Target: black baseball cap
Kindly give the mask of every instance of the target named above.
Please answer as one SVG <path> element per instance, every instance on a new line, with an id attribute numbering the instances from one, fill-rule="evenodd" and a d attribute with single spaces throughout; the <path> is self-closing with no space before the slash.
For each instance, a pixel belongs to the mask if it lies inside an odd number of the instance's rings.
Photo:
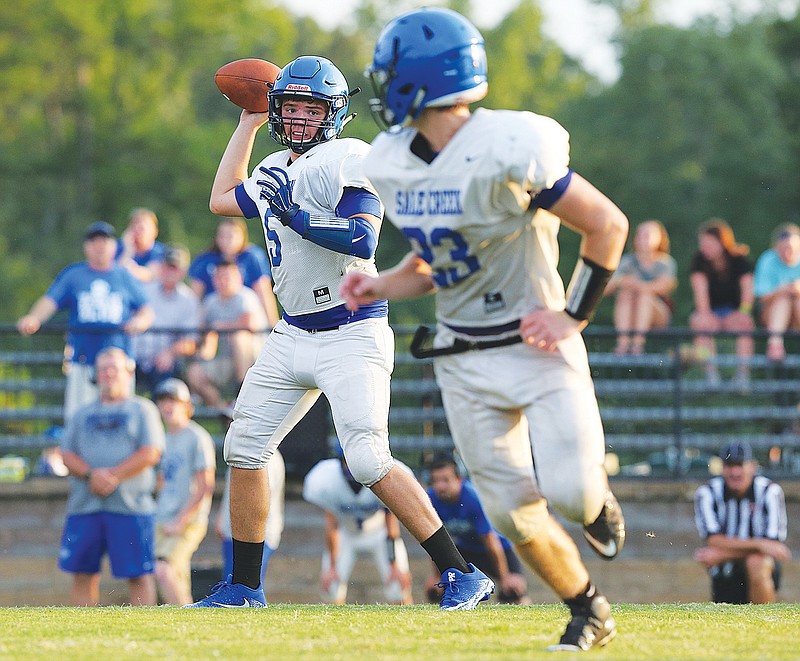
<path id="1" fill-rule="evenodd" d="M 753 454 L 752 449 L 749 444 L 743 441 L 733 441 L 723 447 L 720 453 L 721 458 L 725 464 L 741 464 L 753 460 Z"/>
<path id="2" fill-rule="evenodd" d="M 84 240 L 89 240 L 98 237 L 116 238 L 116 229 L 110 224 L 103 221 L 97 221 L 89 225 L 86 229 L 84 235 Z"/>

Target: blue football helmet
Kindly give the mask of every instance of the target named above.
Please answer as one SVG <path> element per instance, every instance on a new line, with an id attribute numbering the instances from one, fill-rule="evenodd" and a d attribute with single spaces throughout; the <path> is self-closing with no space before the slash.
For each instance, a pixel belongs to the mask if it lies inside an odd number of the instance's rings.
<path id="1" fill-rule="evenodd" d="M 344 75 L 332 62 L 325 58 L 317 56 L 301 56 L 287 65 L 280 71 L 268 96 L 269 102 L 269 128 L 271 137 L 281 144 L 288 147 L 295 153 L 303 153 L 316 145 L 333 139 L 338 136 L 354 115 L 347 115 L 351 93 Z M 281 113 L 281 106 L 286 99 L 317 99 L 325 102 L 329 108 L 323 121 L 306 120 L 307 124 L 319 126 L 313 138 L 306 140 L 295 140 L 287 130 L 289 122 L 285 123 Z"/>
<path id="2" fill-rule="evenodd" d="M 478 101 L 487 94 L 487 71 L 486 52 L 482 35 L 465 17 L 450 9 L 429 7 L 410 11 L 395 18 L 386 25 L 379 36 L 375 47 L 372 64 L 368 66 L 365 74 L 372 82 L 377 98 L 371 100 L 370 104 L 376 121 L 385 128 L 398 125 L 405 125 L 416 119 L 424 107 L 439 107 Z"/>

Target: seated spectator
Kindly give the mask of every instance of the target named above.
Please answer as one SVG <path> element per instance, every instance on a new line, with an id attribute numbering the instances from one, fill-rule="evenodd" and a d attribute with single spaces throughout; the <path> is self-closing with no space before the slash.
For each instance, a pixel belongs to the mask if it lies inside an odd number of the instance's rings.
<path id="1" fill-rule="evenodd" d="M 719 371 L 712 360 L 717 351 L 713 334 L 722 331 L 744 333 L 736 338 L 736 354 L 739 359 L 735 380 L 741 389 L 749 388 L 749 361 L 753 353 L 753 336 L 754 322 L 751 314 L 754 300 L 752 265 L 746 257 L 749 251 L 749 246 L 736 243 L 733 231 L 726 221 L 714 218 L 701 225 L 698 231 L 698 250 L 692 258 L 690 280 L 693 294 L 694 310 L 690 317 L 690 327 L 695 333 L 695 353 L 705 361 L 706 378 L 710 385 L 718 385 L 720 381 Z"/>
<path id="2" fill-rule="evenodd" d="M 754 285 L 755 293 L 760 305 L 761 321 L 769 333 L 766 356 L 773 361 L 782 361 L 785 356 L 784 333 L 788 330 L 800 330 L 800 227 L 792 223 L 786 223 L 776 227 L 772 237 L 772 247 L 763 253 L 757 261 L 754 276 Z"/>
<path id="3" fill-rule="evenodd" d="M 277 323 L 279 316 L 276 300 L 272 288 L 272 279 L 269 259 L 263 249 L 248 242 L 247 226 L 243 218 L 230 218 L 221 219 L 217 226 L 214 242 L 208 251 L 201 254 L 194 259 L 189 269 L 190 286 L 201 299 L 214 291 L 213 274 L 216 267 L 221 261 L 233 261 L 238 265 L 243 277 L 244 285 L 254 290 L 258 294 L 271 328 Z"/>
<path id="4" fill-rule="evenodd" d="M 758 465 L 748 444 L 741 442 L 734 442 L 723 448 L 720 454 L 723 464 L 722 473 L 697 489 L 695 495 L 695 519 L 699 535 L 707 545 L 694 552 L 694 558 L 708 569 L 712 582 L 712 598 L 714 602 L 741 604 L 746 603 L 773 603 L 780 585 L 781 561 L 790 561 L 791 553 L 785 542 L 787 535 L 787 522 L 784 494 L 781 487 L 766 477 L 757 474 Z"/>
<path id="5" fill-rule="evenodd" d="M 528 604 L 531 600 L 526 596 L 527 584 L 520 561 L 514 552 L 511 542 L 493 529 L 484 512 L 477 493 L 471 483 L 463 478 L 454 459 L 448 455 L 438 455 L 429 466 L 431 485 L 427 493 L 457 548 L 468 562 L 485 568 L 487 573 L 499 586 L 498 600 L 503 603 Z M 426 583 L 426 591 L 429 601 L 438 602 L 441 597 L 440 577 L 434 565 L 433 574 Z"/>
<path id="6" fill-rule="evenodd" d="M 208 406 L 225 409 L 221 390 L 234 387 L 237 393 L 247 371 L 253 365 L 264 341 L 264 332 L 267 327 L 267 320 L 262 306 L 255 292 L 243 284 L 242 275 L 235 262 L 223 261 L 217 265 L 213 277 L 215 291 L 204 299 L 201 312 L 202 324 L 206 332 L 197 353 L 198 361 L 190 364 L 187 370 L 187 379 L 192 390 L 200 395 Z"/>
<path id="7" fill-rule="evenodd" d="M 606 289 L 606 293 L 617 293 L 614 311 L 614 322 L 618 335 L 615 354 L 641 354 L 644 349 L 646 335 L 650 330 L 667 326 L 671 322 L 673 303 L 670 297 L 677 285 L 676 275 L 678 266 L 669 253 L 669 237 L 663 224 L 656 220 L 648 220 L 638 225 L 634 240 L 634 250 L 623 255 L 619 266 Z"/>
<path id="8" fill-rule="evenodd" d="M 157 216 L 152 210 L 140 207 L 132 209 L 128 218 L 128 225 L 118 243 L 116 261 L 130 271 L 132 275 L 142 282 L 150 282 L 158 276 L 158 264 L 162 261 L 166 251 L 165 245 L 156 240 L 159 231 Z"/>
<path id="9" fill-rule="evenodd" d="M 163 379 L 179 376 L 183 366 L 181 361 L 195 353 L 200 322 L 200 304 L 196 295 L 184 282 L 189 262 L 189 251 L 181 246 L 173 245 L 166 250 L 163 263 L 157 264 L 158 278 L 144 286 L 154 313 L 154 322 L 149 330 L 133 339 L 133 354 L 137 363 L 137 386 L 140 392 L 152 393 Z"/>
<path id="10" fill-rule="evenodd" d="M 164 603 L 182 605 L 192 603 L 190 566 L 192 557 L 206 535 L 215 481 L 216 457 L 214 443 L 208 432 L 191 419 L 194 411 L 188 387 L 183 381 L 173 378 L 161 382 L 153 394 L 166 429 L 165 449 L 161 459 L 157 482 L 158 490 L 156 517 L 156 581 Z"/>

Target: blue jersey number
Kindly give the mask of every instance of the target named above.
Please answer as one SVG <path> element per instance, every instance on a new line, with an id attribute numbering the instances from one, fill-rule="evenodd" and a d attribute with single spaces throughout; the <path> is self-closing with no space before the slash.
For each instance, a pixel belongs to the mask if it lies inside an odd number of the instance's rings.
<path id="1" fill-rule="evenodd" d="M 282 260 L 281 251 L 281 245 L 279 237 L 276 231 L 269 229 L 269 228 L 265 219 L 266 235 L 269 240 L 267 245 L 271 266 L 274 268 L 280 266 Z"/>
<path id="2" fill-rule="evenodd" d="M 468 245 L 461 234 L 449 228 L 441 227 L 432 229 L 429 238 L 419 227 L 403 227 L 402 231 L 411 243 L 415 253 L 430 265 L 434 259 L 434 254 L 431 247 L 451 247 L 449 253 L 450 259 L 459 264 L 445 269 L 434 269 L 433 278 L 437 286 L 441 288 L 452 286 L 480 269 L 480 264 L 476 256 L 470 254 Z"/>

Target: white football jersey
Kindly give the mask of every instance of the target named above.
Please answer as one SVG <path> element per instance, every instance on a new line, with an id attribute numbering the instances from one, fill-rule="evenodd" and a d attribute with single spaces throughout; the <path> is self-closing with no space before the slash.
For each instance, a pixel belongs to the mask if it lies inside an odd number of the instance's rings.
<path id="1" fill-rule="evenodd" d="M 431 265 L 437 287 L 437 315 L 440 322 L 453 326 L 486 328 L 511 323 L 536 307 L 564 309 L 564 285 L 557 271 L 559 218 L 545 211 L 529 211 L 530 198 L 568 174 L 569 135 L 555 120 L 528 112 L 477 109 L 430 165 L 411 152 L 410 145 L 417 132 L 413 127 L 381 133 L 375 140 L 364 166 L 386 207 L 386 215 L 407 236 L 415 253 Z"/>
<path id="2" fill-rule="evenodd" d="M 292 199 L 304 210 L 313 215 L 333 217 L 345 187 L 360 188 L 375 193 L 375 189 L 364 174 L 363 160 L 370 147 L 363 141 L 352 138 L 340 138 L 317 145 L 288 165 L 289 150 L 270 154 L 255 167 L 249 179 L 244 182 L 245 192 L 257 206 L 261 218 L 271 263 L 275 294 L 286 312 L 293 316 L 320 312 L 340 305 L 344 302 L 339 295 L 339 287 L 342 277 L 351 270 L 377 274 L 374 259 L 364 260 L 324 248 L 304 239 L 293 230 L 281 224 L 271 213 L 268 202 L 260 197 L 262 188 L 257 182 L 271 179 L 260 171 L 259 167 L 278 167 L 286 172 L 292 184 Z"/>
<path id="3" fill-rule="evenodd" d="M 305 478 L 303 488 L 303 498 L 308 501 L 333 514 L 339 522 L 340 529 L 354 535 L 373 531 L 385 525 L 385 513 L 386 507 L 368 487 L 363 486 L 355 493 L 344 475 L 339 458 L 321 460 L 309 472 Z M 395 459 L 395 465 L 411 473 L 409 468 Z"/>

